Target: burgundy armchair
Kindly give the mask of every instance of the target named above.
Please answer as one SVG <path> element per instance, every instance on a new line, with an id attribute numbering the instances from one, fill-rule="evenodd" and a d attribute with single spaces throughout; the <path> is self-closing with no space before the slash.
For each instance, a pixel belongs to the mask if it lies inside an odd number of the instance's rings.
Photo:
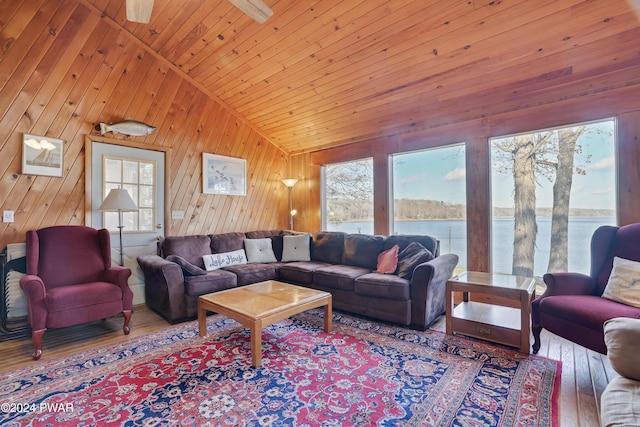
<path id="1" fill-rule="evenodd" d="M 634 307 L 601 297 L 613 267 L 613 257 L 618 257 L 634 261 L 640 261 L 640 222 L 621 227 L 609 226 L 599 227 L 594 233 L 591 240 L 591 268 L 590 275 L 569 272 L 547 273 L 543 278 L 547 288 L 543 294 L 532 302 L 532 329 L 534 337 L 533 352 L 537 353 L 540 347 L 540 333 L 543 328 L 557 335 L 602 354 L 606 354 L 607 350 L 604 340 L 604 321 L 617 317 L 640 318 L 640 308 Z"/>
<path id="2" fill-rule="evenodd" d="M 124 315 L 124 335 L 128 334 L 132 308 L 133 294 L 127 282 L 132 270 L 127 268 L 111 265 L 110 235 L 106 229 L 97 230 L 89 227 L 79 226 L 55 226 L 33 231 L 28 231 L 26 237 L 26 255 L 27 275 L 21 279 L 20 285 L 27 295 L 28 303 L 28 317 L 35 349 L 33 356 L 34 360 L 39 359 L 42 353 L 42 344 L 43 336 L 47 328 L 57 328 L 70 326 L 110 317 L 120 313 Z"/>

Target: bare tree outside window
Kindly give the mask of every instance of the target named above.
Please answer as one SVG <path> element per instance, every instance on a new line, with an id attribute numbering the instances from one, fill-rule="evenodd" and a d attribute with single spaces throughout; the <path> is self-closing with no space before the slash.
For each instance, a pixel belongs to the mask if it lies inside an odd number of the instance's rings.
<path id="1" fill-rule="evenodd" d="M 369 158 L 350 162 L 327 165 L 325 169 L 325 220 L 327 230 L 339 230 L 338 226 L 345 223 L 354 223 L 354 229 L 347 231 L 352 232 L 370 233 L 370 230 L 363 230 L 362 223 L 370 223 L 373 230 L 373 160 Z"/>
<path id="2" fill-rule="evenodd" d="M 505 245 L 505 238 L 496 238 L 496 228 L 503 227 L 501 219 L 511 218 L 513 222 L 512 237 L 511 268 L 510 273 L 525 276 L 541 275 L 547 271 L 568 271 L 572 254 L 580 265 L 579 270 L 588 272 L 588 255 L 583 254 L 584 241 L 599 225 L 615 223 L 614 124 L 613 119 L 603 122 L 575 125 L 563 128 L 501 138 L 491 139 L 493 185 L 494 270 L 505 272 L 503 268 L 496 270 L 496 262 L 504 264 L 504 253 L 496 254 L 496 241 L 499 246 Z M 546 257 L 544 271 L 538 266 L 542 256 Z M 505 198 L 504 188 L 510 188 L 510 199 Z M 576 237 L 582 239 L 571 244 L 572 230 Z M 545 230 L 544 235 L 539 235 L 541 225 Z M 508 179 L 511 185 L 504 185 Z"/>

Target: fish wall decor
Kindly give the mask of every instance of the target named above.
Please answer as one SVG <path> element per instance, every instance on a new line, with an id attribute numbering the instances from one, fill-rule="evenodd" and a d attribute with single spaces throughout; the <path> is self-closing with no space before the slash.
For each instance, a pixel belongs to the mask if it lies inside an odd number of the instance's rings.
<path id="1" fill-rule="evenodd" d="M 123 134 L 133 136 L 142 136 L 150 134 L 156 130 L 156 127 L 134 120 L 125 120 L 120 122 L 107 124 L 105 123 L 100 123 L 98 128 L 102 136 L 107 132 L 111 132 L 115 134 Z"/>

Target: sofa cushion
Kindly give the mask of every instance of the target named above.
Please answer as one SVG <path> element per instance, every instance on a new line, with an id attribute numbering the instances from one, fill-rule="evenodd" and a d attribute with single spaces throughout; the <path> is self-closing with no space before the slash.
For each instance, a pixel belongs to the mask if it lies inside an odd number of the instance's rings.
<path id="1" fill-rule="evenodd" d="M 206 275 L 207 271 L 199 267 L 194 265 L 186 260 L 180 256 L 176 255 L 169 255 L 165 260 L 173 262 L 177 264 L 182 268 L 184 275 L 192 276 L 197 275 Z"/>
<path id="2" fill-rule="evenodd" d="M 277 279 L 277 269 L 275 264 L 271 263 L 272 264 L 248 263 L 250 264 L 237 265 L 228 267 L 224 267 L 224 270 L 233 273 L 237 276 L 237 286 L 243 286 L 249 284 L 256 283 L 268 280 L 273 280 Z"/>
<path id="3" fill-rule="evenodd" d="M 613 368 L 617 373 L 625 377 L 640 381 L 640 365 L 639 361 L 640 347 L 640 319 L 626 318 L 612 318 L 604 323 L 604 338 L 607 349 L 607 354 Z"/>
<path id="4" fill-rule="evenodd" d="M 269 237 L 271 239 L 272 243 L 272 248 L 276 257 L 277 260 L 280 261 L 282 260 L 283 248 L 283 239 L 284 235 L 283 234 Z"/>
<path id="5" fill-rule="evenodd" d="M 272 240 L 269 238 L 260 238 L 258 239 L 245 239 L 244 244 L 247 257 L 249 263 L 268 263 L 277 262 L 277 260 L 272 247 Z"/>
<path id="6" fill-rule="evenodd" d="M 237 282 L 235 274 L 222 270 L 217 270 L 206 273 L 206 275 L 192 276 L 185 277 L 184 285 L 186 294 L 190 296 L 194 297 L 235 287 Z"/>
<path id="7" fill-rule="evenodd" d="M 346 233 L 341 232 L 319 231 L 313 237 L 310 248 L 311 259 L 314 261 L 324 262 L 332 264 L 341 264 L 343 255 L 344 241 Z"/>
<path id="8" fill-rule="evenodd" d="M 607 386 L 601 396 L 601 411 L 600 418 L 602 427 L 616 427 L 639 426 L 640 424 L 640 388 L 640 382 L 628 378 L 620 377 L 615 377 Z"/>
<path id="9" fill-rule="evenodd" d="M 636 318 L 640 316 L 640 309 L 603 298 L 599 296 L 587 295 L 554 295 L 541 300 L 540 307 L 541 312 L 569 322 L 574 325 L 579 325 L 603 333 L 603 323 L 613 317 L 632 317 Z M 586 311 L 585 307 L 590 307 Z"/>
<path id="10" fill-rule="evenodd" d="M 278 274 L 280 279 L 295 283 L 307 285 L 313 283 L 313 272 L 319 268 L 331 266 L 331 264 L 314 261 L 309 261 L 307 262 L 292 262 L 280 266 Z"/>
<path id="11" fill-rule="evenodd" d="M 394 275 L 387 275 L 374 272 L 357 277 L 354 282 L 354 289 L 356 294 L 369 297 L 396 300 L 409 300 L 411 295 L 410 288 L 410 281 Z"/>
<path id="12" fill-rule="evenodd" d="M 389 249 L 395 245 L 399 245 L 399 253 L 411 243 L 416 242 L 420 244 L 428 250 L 435 256 L 439 256 L 439 241 L 432 236 L 424 235 L 393 235 L 386 237 L 383 250 Z"/>
<path id="13" fill-rule="evenodd" d="M 606 298 L 636 307 L 640 307 L 640 262 L 633 261 L 618 257 L 614 257 L 612 270 L 602 296 Z"/>
<path id="14" fill-rule="evenodd" d="M 377 260 L 378 256 L 382 251 L 385 239 L 381 236 L 376 236 L 360 234 L 350 234 L 345 237 L 343 255 L 343 264 L 361 267 L 366 269 L 375 270 L 377 266 Z"/>
<path id="15" fill-rule="evenodd" d="M 415 268 L 420 264 L 434 259 L 433 254 L 418 242 L 412 242 L 401 251 L 398 256 L 398 264 L 397 275 L 408 280 L 411 280 Z"/>
<path id="16" fill-rule="evenodd" d="M 397 268 L 398 260 L 398 256 L 399 246 L 395 244 L 393 247 L 380 253 L 377 260 L 377 267 L 374 273 L 387 274 L 394 274 Z"/>
<path id="17" fill-rule="evenodd" d="M 234 251 L 241 249 L 244 249 L 244 241 L 246 237 L 245 233 L 239 232 L 232 232 L 228 233 L 215 234 L 210 236 L 211 240 L 211 253 L 222 253 Z"/>
<path id="18" fill-rule="evenodd" d="M 281 235 L 283 234 L 283 230 L 278 229 L 276 230 L 263 230 L 251 231 L 246 233 L 246 238 L 253 239 L 257 239 L 268 238 Z"/>
<path id="19" fill-rule="evenodd" d="M 111 283 L 103 282 L 90 282 L 90 283 L 65 286 L 60 286 L 48 289 L 45 298 L 46 306 L 49 313 L 71 311 L 78 308 L 96 305 L 96 301 L 103 303 L 111 301 L 122 301 L 123 297 L 122 289 L 118 286 Z"/>
<path id="20" fill-rule="evenodd" d="M 244 249 L 240 249 L 234 251 L 223 253 L 217 253 L 203 256 L 203 261 L 205 265 L 205 269 L 208 271 L 216 270 L 217 269 L 234 265 L 244 264 L 248 263 Z"/>
<path id="21" fill-rule="evenodd" d="M 210 254 L 211 250 L 210 246 L 211 240 L 209 236 L 201 235 L 193 235 L 189 236 L 169 236 L 164 238 L 158 245 L 160 256 L 166 259 L 169 255 L 178 255 L 190 263 L 200 268 L 204 268 L 204 264 L 202 259 L 203 255 Z"/>
<path id="22" fill-rule="evenodd" d="M 354 279 L 364 274 L 370 273 L 371 270 L 364 268 L 355 266 L 343 265 L 331 265 L 333 266 L 322 267 L 315 270 L 313 274 L 313 283 L 322 287 L 338 289 L 352 291 L 354 288 Z"/>
<path id="23" fill-rule="evenodd" d="M 283 242 L 282 261 L 284 262 L 299 261 L 310 261 L 310 236 L 306 233 L 304 234 L 283 236 Z"/>

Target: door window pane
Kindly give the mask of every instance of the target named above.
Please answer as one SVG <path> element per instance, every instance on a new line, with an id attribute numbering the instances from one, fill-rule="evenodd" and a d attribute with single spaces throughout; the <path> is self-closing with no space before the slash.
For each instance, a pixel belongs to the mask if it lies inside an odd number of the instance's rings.
<path id="1" fill-rule="evenodd" d="M 616 225 L 615 132 L 615 120 L 606 120 L 523 134 L 490 139 L 492 170 L 492 255 L 493 271 L 526 276 L 542 276 L 545 272 L 566 271 L 590 273 L 590 238 L 599 225 Z"/>
<path id="2" fill-rule="evenodd" d="M 104 158 L 104 174 L 106 182 L 121 182 L 122 170 L 122 161 L 114 159 Z"/>
<path id="3" fill-rule="evenodd" d="M 133 161 L 124 160 L 122 163 L 123 167 L 123 182 L 137 184 L 139 183 L 138 174 L 139 162 Z"/>
<path id="4" fill-rule="evenodd" d="M 155 170 L 156 164 L 152 162 L 108 156 L 103 156 L 103 163 L 104 176 L 103 183 L 103 199 L 107 196 L 110 190 L 116 188 L 126 189 L 138 207 L 138 211 L 132 212 L 122 212 L 122 218 L 123 232 L 139 231 L 154 232 L 156 199 Z M 103 221 L 104 227 L 111 231 L 118 231 L 119 220 L 117 212 L 103 212 Z"/>

